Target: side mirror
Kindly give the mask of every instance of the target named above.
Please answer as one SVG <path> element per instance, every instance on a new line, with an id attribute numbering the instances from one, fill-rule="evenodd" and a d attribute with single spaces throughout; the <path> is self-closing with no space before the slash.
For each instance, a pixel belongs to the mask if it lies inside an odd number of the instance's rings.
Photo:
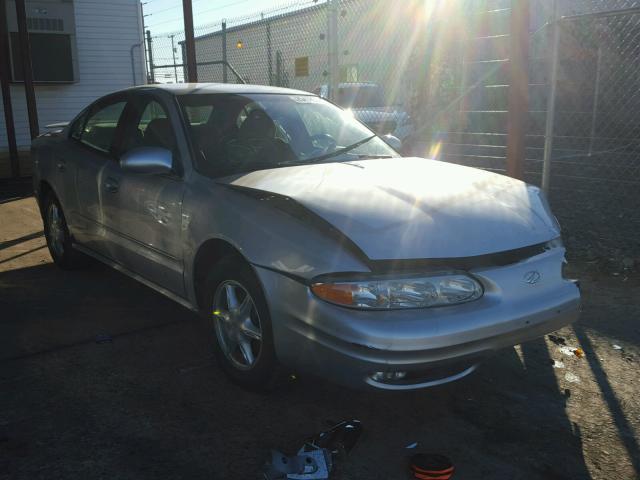
<path id="1" fill-rule="evenodd" d="M 139 147 L 131 150 L 120 157 L 120 167 L 125 171 L 133 173 L 148 174 L 164 174 L 172 172 L 173 160 L 172 152 L 166 149 L 157 147 Z"/>
<path id="2" fill-rule="evenodd" d="M 386 134 L 381 137 L 385 143 L 386 143 L 395 150 L 397 151 L 401 150 L 402 146 L 402 141 L 398 138 L 393 135 L 389 134 Z"/>

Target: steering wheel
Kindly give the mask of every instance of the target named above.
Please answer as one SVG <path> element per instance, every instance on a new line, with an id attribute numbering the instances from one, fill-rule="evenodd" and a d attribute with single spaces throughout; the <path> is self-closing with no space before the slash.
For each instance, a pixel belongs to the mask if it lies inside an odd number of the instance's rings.
<path id="1" fill-rule="evenodd" d="M 332 151 L 336 149 L 337 144 L 336 140 L 330 135 L 326 133 L 319 134 L 313 135 L 310 138 L 313 147 L 319 150 L 323 153 L 327 153 Z"/>

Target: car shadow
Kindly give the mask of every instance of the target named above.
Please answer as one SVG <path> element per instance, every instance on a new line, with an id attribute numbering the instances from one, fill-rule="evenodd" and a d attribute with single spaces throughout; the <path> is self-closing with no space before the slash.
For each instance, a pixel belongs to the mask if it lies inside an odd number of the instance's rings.
<path id="1" fill-rule="evenodd" d="M 418 441 L 420 450 L 448 455 L 455 463 L 460 479 L 591 479 L 584 460 L 581 433 L 565 414 L 566 394 L 559 388 L 548 349 L 543 339 L 523 344 L 520 356 L 513 348 L 498 353 L 475 374 L 459 382 L 428 390 L 399 393 L 352 390 L 307 375 L 267 395 L 249 393 L 228 382 L 211 358 L 211 337 L 201 333 L 196 315 L 121 274 L 99 264 L 84 271 L 66 272 L 46 264 L 2 273 L 0 295 L 0 388 L 10 388 L 14 395 L 0 397 L 0 436 L 9 439 L 0 445 L 0 458 L 12 446 L 0 467 L 11 472 L 10 478 L 28 478 L 53 461 L 64 478 L 86 478 L 108 475 L 136 478 L 255 478 L 272 447 L 293 454 L 306 437 L 342 419 L 357 418 L 363 422 L 365 432 L 353 453 L 337 467 L 335 478 L 404 478 L 408 445 Z"/>
<path id="2" fill-rule="evenodd" d="M 0 204 L 8 203 L 15 200 L 29 197 L 33 195 L 33 185 L 30 177 L 23 177 L 16 179 L 0 179 Z"/>
<path id="3" fill-rule="evenodd" d="M 587 362 L 594 376 L 602 397 L 607 406 L 613 420 L 613 422 L 618 432 L 618 436 L 626 449 L 636 474 L 640 475 L 640 448 L 634 434 L 634 429 L 624 413 L 621 402 L 616 395 L 601 362 L 596 354 L 586 355 Z M 574 327 L 575 334 L 583 349 L 588 352 L 595 352 L 594 347 L 588 335 L 584 326 L 577 323 Z"/>

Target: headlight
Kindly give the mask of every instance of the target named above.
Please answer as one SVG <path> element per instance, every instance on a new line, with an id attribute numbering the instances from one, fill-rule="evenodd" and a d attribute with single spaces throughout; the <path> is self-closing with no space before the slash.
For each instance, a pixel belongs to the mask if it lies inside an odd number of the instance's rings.
<path id="1" fill-rule="evenodd" d="M 482 296 L 483 290 L 479 282 L 467 275 L 461 274 L 437 274 L 431 276 L 411 277 L 395 279 L 374 279 L 370 280 L 323 283 L 314 283 L 311 287 L 312 292 L 322 299 L 338 305 L 361 309 L 392 309 L 423 308 L 459 304 L 475 300 Z"/>

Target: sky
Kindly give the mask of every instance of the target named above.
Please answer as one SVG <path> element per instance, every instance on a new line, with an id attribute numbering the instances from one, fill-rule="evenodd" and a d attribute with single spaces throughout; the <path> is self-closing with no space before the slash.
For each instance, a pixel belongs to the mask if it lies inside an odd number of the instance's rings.
<path id="1" fill-rule="evenodd" d="M 220 22 L 224 19 L 229 19 L 269 10 L 292 3 L 292 0 L 192 0 L 195 30 L 198 26 Z M 142 0 L 145 28 L 151 31 L 152 35 L 177 32 L 183 30 L 182 0 Z"/>

